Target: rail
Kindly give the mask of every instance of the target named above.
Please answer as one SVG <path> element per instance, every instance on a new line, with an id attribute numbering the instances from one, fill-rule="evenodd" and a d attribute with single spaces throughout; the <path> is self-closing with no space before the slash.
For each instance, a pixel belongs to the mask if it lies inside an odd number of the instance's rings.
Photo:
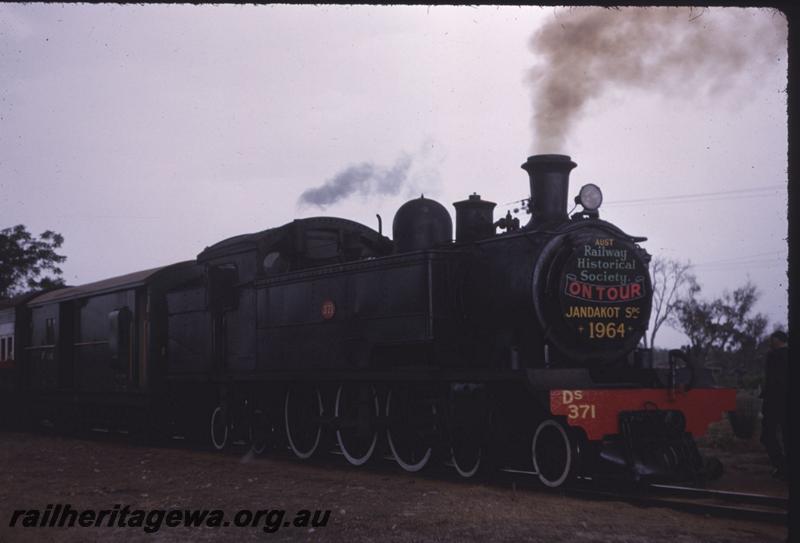
<path id="1" fill-rule="evenodd" d="M 563 490 L 568 495 L 592 499 L 618 500 L 648 507 L 663 507 L 684 512 L 753 521 L 774 523 L 784 525 L 788 523 L 788 513 L 789 499 L 775 496 L 679 486 L 654 484 L 613 488 L 599 484 L 593 481 L 579 481 Z"/>

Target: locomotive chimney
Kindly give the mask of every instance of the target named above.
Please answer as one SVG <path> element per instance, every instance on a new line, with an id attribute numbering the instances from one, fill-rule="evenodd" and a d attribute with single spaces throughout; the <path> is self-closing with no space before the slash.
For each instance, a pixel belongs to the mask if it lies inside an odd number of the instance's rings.
<path id="1" fill-rule="evenodd" d="M 562 222 L 568 220 L 567 209 L 569 182 L 569 173 L 576 165 L 569 156 L 552 154 L 530 156 L 521 167 L 530 175 L 530 193 L 531 197 L 530 210 L 532 214 L 532 218 L 525 228 L 538 227 L 547 223 Z"/>

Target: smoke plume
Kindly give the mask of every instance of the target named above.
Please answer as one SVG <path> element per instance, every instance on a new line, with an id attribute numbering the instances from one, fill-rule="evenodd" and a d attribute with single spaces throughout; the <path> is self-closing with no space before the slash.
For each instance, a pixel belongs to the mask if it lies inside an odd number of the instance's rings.
<path id="1" fill-rule="evenodd" d="M 410 155 L 402 154 L 391 168 L 384 168 L 368 162 L 352 165 L 336 174 L 318 187 L 308 189 L 301 194 L 298 204 L 303 205 L 312 205 L 322 208 L 331 205 L 356 193 L 366 197 L 374 194 L 385 195 L 394 195 L 398 193 L 406 182 L 413 161 Z"/>
<path id="2" fill-rule="evenodd" d="M 673 97 L 688 98 L 703 94 L 718 95 L 736 87 L 744 74 L 753 82 L 758 80 L 757 71 L 768 63 L 777 61 L 786 51 L 786 19 L 780 12 L 748 9 L 634 8 L 615 9 L 593 8 L 575 8 L 557 14 L 532 36 L 529 47 L 543 59 L 529 74 L 534 86 L 533 114 L 534 152 L 562 152 L 565 139 L 592 100 L 615 88 L 637 88 Z"/>

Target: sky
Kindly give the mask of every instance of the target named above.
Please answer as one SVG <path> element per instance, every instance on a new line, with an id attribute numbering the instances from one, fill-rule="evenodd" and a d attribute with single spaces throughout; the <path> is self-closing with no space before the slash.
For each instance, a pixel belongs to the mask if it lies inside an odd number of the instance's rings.
<path id="1" fill-rule="evenodd" d="M 571 177 L 570 196 L 588 181 L 600 185 L 605 197 L 599 214 L 632 235 L 649 237 L 643 245 L 652 255 L 692 262 L 704 297 L 713 297 L 752 281 L 762 294 L 756 308 L 774 323 L 787 323 L 787 62 L 785 17 L 774 10 L 723 8 L 686 11 L 671 19 L 677 33 L 632 10 L 605 11 L 603 22 L 588 31 L 577 25 L 585 12 L 553 7 L 435 6 L 323 6 L 0 4 L 0 229 L 23 223 L 36 235 L 50 228 L 64 235 L 64 280 L 73 285 L 193 258 L 207 246 L 231 236 L 281 225 L 295 218 L 328 215 L 350 218 L 376 228 L 379 213 L 388 234 L 395 211 L 403 202 L 422 193 L 443 203 L 454 216 L 453 203 L 475 192 L 497 204 L 495 219 L 528 196 L 528 177 L 519 167 L 531 153 L 556 152 L 570 155 L 578 165 Z M 609 59 L 648 59 L 633 72 L 635 80 L 610 78 L 604 65 L 590 62 L 597 49 L 585 38 L 597 30 L 613 47 Z M 586 93 L 555 139 L 543 137 L 535 116 L 579 88 Z M 719 62 L 697 37 L 714 36 L 715 27 L 747 48 L 732 62 Z M 347 194 L 321 206 L 307 195 L 348 178 Z M 662 329 L 655 346 L 676 347 L 688 342 L 680 332 Z M 562 89 L 541 94 L 554 74 L 561 76 Z"/>

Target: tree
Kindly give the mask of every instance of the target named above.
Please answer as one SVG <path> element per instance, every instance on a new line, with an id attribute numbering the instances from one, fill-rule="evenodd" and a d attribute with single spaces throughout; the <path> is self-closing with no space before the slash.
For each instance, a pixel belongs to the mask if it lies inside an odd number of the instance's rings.
<path id="1" fill-rule="evenodd" d="M 736 289 L 732 292 L 725 291 L 721 297 L 710 301 L 698 300 L 697 295 L 702 288 L 695 282 L 691 287 L 687 296 L 680 299 L 676 305 L 676 319 L 690 340 L 692 354 L 706 360 L 712 352 L 717 355 L 755 353 L 767 325 L 767 318 L 761 314 L 750 315 L 759 296 L 756 286 L 748 281 L 745 285 Z"/>
<path id="2" fill-rule="evenodd" d="M 674 324 L 676 309 L 679 302 L 696 284 L 696 279 L 690 272 L 691 264 L 669 259 L 662 257 L 655 257 L 652 262 L 651 269 L 651 275 L 653 290 L 653 295 L 651 316 L 652 322 L 650 331 L 649 344 L 646 333 L 643 339 L 644 347 L 654 347 L 656 334 L 664 323 Z"/>
<path id="3" fill-rule="evenodd" d="M 45 289 L 65 285 L 61 277 L 62 271 L 58 266 L 66 260 L 65 256 L 56 253 L 63 243 L 63 236 L 50 230 L 43 232 L 38 239 L 29 233 L 24 225 L 20 224 L 13 227 L 0 230 L 0 299 L 9 298 L 22 292 L 27 289 Z"/>

